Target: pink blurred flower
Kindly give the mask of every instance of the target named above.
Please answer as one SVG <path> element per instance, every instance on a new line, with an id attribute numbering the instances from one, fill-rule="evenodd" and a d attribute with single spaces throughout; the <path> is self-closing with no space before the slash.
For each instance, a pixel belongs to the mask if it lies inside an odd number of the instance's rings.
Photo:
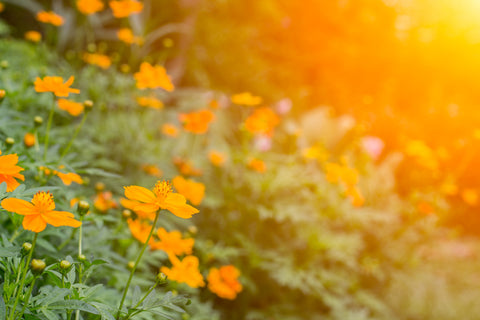
<path id="1" fill-rule="evenodd" d="M 379 138 L 374 136 L 366 136 L 364 137 L 363 137 L 361 142 L 362 146 L 366 153 L 370 155 L 375 161 L 379 157 L 383 150 L 385 145 L 383 141 Z"/>
<path id="2" fill-rule="evenodd" d="M 288 98 L 284 98 L 276 103 L 274 109 L 275 107 L 276 112 L 281 115 L 285 115 L 285 114 L 289 113 L 292 107 L 292 101 Z"/>
<path id="3" fill-rule="evenodd" d="M 254 148 L 260 151 L 265 152 L 270 150 L 272 146 L 272 138 L 265 135 L 256 135 L 254 141 Z"/>

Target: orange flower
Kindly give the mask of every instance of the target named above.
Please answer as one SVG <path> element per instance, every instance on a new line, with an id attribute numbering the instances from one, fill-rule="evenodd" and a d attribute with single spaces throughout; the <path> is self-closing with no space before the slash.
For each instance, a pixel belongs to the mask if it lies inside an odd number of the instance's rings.
<path id="1" fill-rule="evenodd" d="M 422 213 L 428 215 L 433 213 L 434 212 L 434 208 L 433 207 L 429 202 L 425 201 L 422 201 L 417 204 L 417 206 L 418 210 Z"/>
<path id="2" fill-rule="evenodd" d="M 357 207 L 361 207 L 365 203 L 365 199 L 360 191 L 357 187 L 349 187 L 346 192 L 346 194 L 350 199 L 353 206 Z"/>
<path id="3" fill-rule="evenodd" d="M 65 185 L 69 185 L 73 182 L 80 184 L 83 184 L 83 179 L 78 174 L 70 172 L 71 173 L 64 173 L 56 171 L 52 172 L 59 177 Z"/>
<path id="4" fill-rule="evenodd" d="M 132 14 L 140 13 L 143 9 L 143 3 L 133 0 L 120 0 L 118 1 L 111 1 L 110 0 L 109 5 L 113 12 L 114 17 L 118 18 L 122 18 L 127 17 Z"/>
<path id="5" fill-rule="evenodd" d="M 36 43 L 40 41 L 42 37 L 41 33 L 40 33 L 36 31 L 27 31 L 24 35 L 24 37 L 25 39 Z"/>
<path id="6" fill-rule="evenodd" d="M 131 29 L 127 28 L 122 28 L 117 31 L 117 37 L 122 41 L 125 43 L 130 44 L 136 44 L 140 45 L 144 42 L 143 41 L 142 37 L 138 37 L 134 35 Z"/>
<path id="7" fill-rule="evenodd" d="M 155 217 L 155 212 L 147 212 L 139 210 L 135 210 L 135 206 L 139 203 L 138 202 L 130 200 L 123 198 L 120 199 L 120 204 L 124 207 L 133 211 L 134 211 L 138 218 L 142 220 L 149 220 L 153 221 Z"/>
<path id="8" fill-rule="evenodd" d="M 28 148 L 33 146 L 35 143 L 35 139 L 36 141 L 35 135 L 31 133 L 25 133 L 23 141 L 24 141 L 24 145 Z"/>
<path id="9" fill-rule="evenodd" d="M 76 4 L 79 11 L 84 14 L 86 15 L 90 15 L 102 10 L 103 10 L 104 6 L 103 2 L 99 0 L 77 0 Z"/>
<path id="10" fill-rule="evenodd" d="M 195 205 L 200 205 L 203 199 L 205 192 L 205 186 L 204 184 L 190 179 L 186 179 L 180 176 L 176 176 L 172 181 L 174 188 L 188 200 Z"/>
<path id="11" fill-rule="evenodd" d="M 152 227 L 150 224 L 136 220 L 128 219 L 127 222 L 130 230 L 134 238 L 135 238 L 142 243 L 146 243 L 147 239 Z M 154 241 L 153 238 L 150 238 L 149 242 L 150 246 Z"/>
<path id="12" fill-rule="evenodd" d="M 57 14 L 52 11 L 47 12 L 45 11 L 41 11 L 37 13 L 36 18 L 40 22 L 52 24 L 52 25 L 57 26 L 63 25 L 64 21 L 63 17 Z"/>
<path id="13" fill-rule="evenodd" d="M 57 102 L 60 109 L 67 111 L 70 115 L 75 116 L 77 116 L 84 112 L 84 105 L 81 103 L 76 102 L 65 99 L 59 99 Z"/>
<path id="14" fill-rule="evenodd" d="M 185 219 L 189 218 L 194 214 L 199 212 L 197 209 L 187 204 L 184 196 L 180 194 L 172 192 L 172 188 L 168 182 L 164 181 L 158 181 L 154 187 L 153 192 L 143 187 L 137 186 L 130 186 L 124 187 L 125 191 L 125 196 L 129 199 L 138 202 L 134 209 L 147 212 L 155 212 L 161 209 L 165 209 L 177 216 Z"/>
<path id="15" fill-rule="evenodd" d="M 108 191 L 104 191 L 106 192 L 98 192 L 94 200 L 94 205 L 96 209 L 102 212 L 106 212 L 108 210 L 112 208 L 117 208 L 118 205 L 113 198 L 112 192 Z"/>
<path id="16" fill-rule="evenodd" d="M 239 292 L 241 292 L 243 288 L 240 282 L 237 280 L 240 275 L 239 270 L 232 265 L 228 265 L 218 268 L 211 268 L 207 278 L 209 291 L 210 290 L 218 296 L 225 299 L 234 300 Z"/>
<path id="17" fill-rule="evenodd" d="M 272 136 L 275 128 L 279 123 L 280 119 L 274 111 L 267 107 L 266 107 L 255 110 L 246 120 L 245 123 L 245 128 L 250 132 L 254 134 L 263 134 L 268 136 Z"/>
<path id="18" fill-rule="evenodd" d="M 159 100 L 154 97 L 137 97 L 137 102 L 140 106 L 145 107 L 147 107 L 155 109 L 162 109 L 164 105 L 163 106 L 163 102 Z"/>
<path id="19" fill-rule="evenodd" d="M 4 4 L 0 2 L 0 12 L 3 12 L 4 10 Z"/>
<path id="20" fill-rule="evenodd" d="M 189 176 L 201 176 L 203 172 L 199 169 L 192 166 L 194 165 L 188 160 L 184 160 L 178 157 L 174 157 L 173 160 L 174 165 L 175 165 L 182 175 Z"/>
<path id="21" fill-rule="evenodd" d="M 74 215 L 72 213 L 64 211 L 54 211 L 55 205 L 52 194 L 48 192 L 38 192 L 33 197 L 32 201 L 30 202 L 24 200 L 13 198 L 9 198 L 5 199 L 1 202 L 1 206 L 6 210 L 12 212 L 25 216 L 22 224 L 24 229 L 39 233 L 44 230 L 47 224 L 57 227 L 62 226 L 79 227 L 82 223 L 74 219 Z"/>
<path id="22" fill-rule="evenodd" d="M 203 109 L 205 110 L 200 110 L 196 112 L 191 112 L 186 114 L 180 113 L 179 118 L 183 125 L 184 130 L 190 132 L 197 134 L 203 134 L 207 132 L 210 123 L 215 120 L 215 116 L 209 109 Z"/>
<path id="23" fill-rule="evenodd" d="M 160 271 L 164 273 L 170 279 L 176 281 L 180 283 L 185 283 L 193 288 L 203 287 L 205 283 L 201 274 L 198 269 L 199 261 L 197 257 L 193 256 L 186 256 L 181 262 L 175 255 L 169 255 L 169 258 L 172 263 L 172 268 L 161 267 Z"/>
<path id="24" fill-rule="evenodd" d="M 264 162 L 265 161 L 263 161 L 259 159 L 253 158 L 249 161 L 248 165 L 248 169 L 249 168 L 260 173 L 264 173 L 265 172 L 267 168 Z"/>
<path id="25" fill-rule="evenodd" d="M 213 150 L 211 151 L 210 151 L 208 156 L 211 163 L 216 166 L 218 167 L 223 166 L 226 160 L 226 157 L 224 153 Z"/>
<path id="26" fill-rule="evenodd" d="M 62 77 L 54 76 L 47 76 L 42 79 L 37 77 L 34 83 L 36 92 L 50 92 L 54 93 L 58 97 L 68 97 L 69 93 L 73 93 L 77 94 L 80 93 L 80 90 L 72 88 L 68 88 L 73 84 L 74 78 L 72 75 L 64 84 Z"/>
<path id="27" fill-rule="evenodd" d="M 163 172 L 157 166 L 149 164 L 145 164 L 143 165 L 142 166 L 142 170 L 146 173 L 152 176 L 158 177 L 158 178 L 162 176 Z"/>
<path id="28" fill-rule="evenodd" d="M 157 234 L 160 240 L 151 244 L 151 249 L 156 250 L 160 250 L 165 251 L 168 255 L 172 255 L 191 254 L 194 243 L 194 239 L 192 238 L 182 239 L 182 234 L 178 231 L 173 231 L 169 232 L 162 228 L 158 228 Z"/>
<path id="29" fill-rule="evenodd" d="M 461 196 L 464 202 L 471 206 L 475 206 L 478 202 L 478 194 L 476 190 L 474 189 L 466 189 L 462 191 Z"/>
<path id="30" fill-rule="evenodd" d="M 257 96 L 253 96 L 250 92 L 245 92 L 243 93 L 236 94 L 231 96 L 231 101 L 234 103 L 239 105 L 252 106 L 258 105 L 262 103 L 262 98 Z"/>
<path id="31" fill-rule="evenodd" d="M 6 181 L 7 187 L 7 192 L 10 192 L 16 189 L 20 184 L 14 179 L 19 179 L 24 182 L 24 176 L 19 172 L 25 170 L 17 165 L 18 161 L 18 157 L 17 154 L 9 154 L 9 155 L 0 156 L 0 184 Z M 0 154 L 1 155 L 1 150 Z"/>
<path id="32" fill-rule="evenodd" d="M 150 89 L 161 88 L 170 92 L 174 90 L 174 86 L 166 72 L 165 68 L 162 66 L 153 66 L 147 62 L 143 62 L 140 66 L 140 71 L 134 74 L 134 77 L 137 82 L 136 84 L 137 88 L 141 89 L 152 88 Z"/>
<path id="33" fill-rule="evenodd" d="M 161 128 L 161 132 L 165 135 L 172 137 L 177 137 L 178 135 L 178 128 L 174 125 L 170 123 L 164 123 Z"/>
<path id="34" fill-rule="evenodd" d="M 83 56 L 83 60 L 88 63 L 92 65 L 96 65 L 103 69 L 108 69 L 111 65 L 111 59 L 107 55 L 92 53 L 84 53 Z"/>

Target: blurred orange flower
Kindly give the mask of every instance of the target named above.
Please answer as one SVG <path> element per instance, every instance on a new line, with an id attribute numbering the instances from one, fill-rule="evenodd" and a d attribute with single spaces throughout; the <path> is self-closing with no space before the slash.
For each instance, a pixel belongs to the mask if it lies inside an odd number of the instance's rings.
<path id="1" fill-rule="evenodd" d="M 165 135 L 172 137 L 177 137 L 178 135 L 178 128 L 174 125 L 170 123 L 164 123 L 161 128 L 161 132 Z"/>
<path id="2" fill-rule="evenodd" d="M 13 198 L 9 198 L 5 199 L 1 202 L 1 206 L 6 210 L 12 212 L 25 216 L 22 223 L 23 228 L 37 233 L 43 231 L 46 227 L 47 223 L 56 227 L 62 226 L 79 227 L 82 223 L 74 219 L 74 215 L 72 213 L 64 211 L 54 211 L 55 205 L 52 194 L 48 192 L 38 192 L 33 197 L 32 201 L 30 202 L 21 199 Z"/>
<path id="3" fill-rule="evenodd" d="M 462 191 L 461 196 L 464 202 L 471 206 L 475 206 L 478 202 L 478 192 L 474 189 L 466 189 Z"/>
<path id="4" fill-rule="evenodd" d="M 194 167 L 191 161 L 182 159 L 178 157 L 174 157 L 173 160 L 174 165 L 175 165 L 182 175 L 189 176 L 201 176 L 203 172 L 199 169 Z"/>
<path id="5" fill-rule="evenodd" d="M 153 66 L 147 62 L 143 62 L 140 66 L 139 72 L 135 73 L 134 76 L 136 83 L 137 88 L 141 89 L 152 88 L 150 89 L 161 88 L 170 92 L 174 90 L 174 86 L 166 72 L 164 67 L 159 65 Z"/>
<path id="6" fill-rule="evenodd" d="M 4 10 L 4 4 L 0 2 L 0 12 L 3 12 Z"/>
<path id="7" fill-rule="evenodd" d="M 35 139 L 35 135 L 31 133 L 25 133 L 23 141 L 25 146 L 28 148 L 32 147 L 35 143 L 36 137 Z"/>
<path id="8" fill-rule="evenodd" d="M 148 107 L 154 109 L 162 109 L 164 106 L 163 102 L 154 97 L 137 97 L 137 99 L 136 99 L 138 104 L 143 107 Z"/>
<path id="9" fill-rule="evenodd" d="M 207 277 L 208 285 L 209 290 L 214 293 L 218 296 L 222 298 L 231 300 L 235 299 L 238 293 L 242 291 L 243 288 L 240 282 L 237 280 L 240 275 L 240 271 L 232 265 L 227 265 L 219 268 L 211 268 L 209 273 Z"/>
<path id="10" fill-rule="evenodd" d="M 256 158 L 252 158 L 248 163 L 248 168 L 249 168 L 260 173 L 264 173 L 265 172 L 267 168 L 265 163 L 261 160 Z"/>
<path id="11" fill-rule="evenodd" d="M 427 169 L 434 170 L 438 170 L 439 164 L 437 158 L 434 151 L 426 145 L 426 143 L 420 140 L 412 140 L 407 143 L 405 149 L 405 153 L 409 156 L 415 159 L 418 164 L 423 167 Z"/>
<path id="12" fill-rule="evenodd" d="M 113 194 L 109 191 L 106 191 L 102 192 L 98 192 L 94 200 L 94 205 L 96 209 L 102 212 L 106 212 L 108 210 L 112 208 L 117 208 L 118 206 L 117 202 L 113 199 Z"/>
<path id="13" fill-rule="evenodd" d="M 194 256 L 185 256 L 181 262 L 175 255 L 169 255 L 169 258 L 172 263 L 172 268 L 161 267 L 160 271 L 164 273 L 171 280 L 176 281 L 180 283 L 185 283 L 193 288 L 203 287 L 205 284 L 202 274 L 198 271 L 199 262 L 198 258 Z"/>
<path id="14" fill-rule="evenodd" d="M 143 9 L 143 3 L 133 0 L 119 0 L 117 1 L 111 1 L 110 0 L 109 5 L 113 12 L 114 17 L 118 18 L 122 18 L 127 17 L 132 14 L 140 13 Z"/>
<path id="15" fill-rule="evenodd" d="M 167 210 L 179 217 L 186 219 L 191 218 L 192 215 L 199 212 L 197 209 L 187 204 L 184 196 L 173 192 L 170 183 L 163 181 L 158 181 L 154 187 L 153 192 L 146 188 L 139 186 L 128 186 L 124 187 L 125 191 L 125 196 L 129 199 L 137 202 L 137 203 L 133 210 L 138 210 L 148 212 L 155 212 L 161 209 Z"/>
<path id="16" fill-rule="evenodd" d="M 352 205 L 356 207 L 361 207 L 365 203 L 365 199 L 362 194 L 360 190 L 356 187 L 349 187 L 346 192 L 346 194 L 351 200 Z"/>
<path id="17" fill-rule="evenodd" d="M 146 164 L 142 165 L 142 170 L 146 173 L 152 176 L 154 176 L 158 178 L 162 176 L 163 173 L 161 169 L 154 165 L 150 164 Z"/>
<path id="18" fill-rule="evenodd" d="M 123 42 L 129 44 L 136 44 L 140 45 L 144 42 L 143 41 L 142 37 L 138 37 L 134 35 L 131 29 L 127 28 L 122 28 L 117 31 L 117 37 Z"/>
<path id="19" fill-rule="evenodd" d="M 68 173 L 64 173 L 57 171 L 53 171 L 53 174 L 57 175 L 62 181 L 66 186 L 71 185 L 72 181 L 73 182 L 80 184 L 83 184 L 83 180 L 80 175 L 77 174 L 72 172 Z"/>
<path id="20" fill-rule="evenodd" d="M 271 109 L 267 107 L 263 107 L 255 110 L 245 121 L 245 128 L 250 132 L 254 134 L 263 134 L 268 136 L 272 136 L 275 128 L 280 122 L 280 119 L 275 112 Z"/>
<path id="21" fill-rule="evenodd" d="M 24 34 L 24 38 L 27 40 L 38 43 L 41 40 L 42 36 L 40 32 L 35 31 L 31 30 L 33 31 L 28 31 Z"/>
<path id="22" fill-rule="evenodd" d="M 65 99 L 59 99 L 57 102 L 60 109 L 67 111 L 70 115 L 75 116 L 77 116 L 84 112 L 84 107 L 83 103 L 80 103 L 72 101 Z"/>
<path id="23" fill-rule="evenodd" d="M 10 192 L 16 189 L 20 184 L 14 179 L 18 179 L 24 182 L 24 176 L 20 172 L 24 170 L 24 169 L 17 165 L 18 161 L 18 154 L 13 154 L 5 155 L 1 156 L 1 150 L 0 153 L 0 184 L 6 181 L 7 187 L 7 192 Z"/>
<path id="24" fill-rule="evenodd" d="M 231 96 L 231 101 L 234 103 L 239 105 L 252 106 L 258 105 L 262 103 L 262 98 L 257 96 L 253 96 L 250 92 L 246 92 L 237 94 Z"/>
<path id="25" fill-rule="evenodd" d="M 90 15 L 102 10 L 103 10 L 104 6 L 103 2 L 99 0 L 77 0 L 77 2 L 76 2 L 78 10 L 82 13 L 86 15 Z"/>
<path id="26" fill-rule="evenodd" d="M 36 18 L 39 22 L 48 23 L 57 26 L 63 25 L 64 21 L 63 17 L 57 14 L 52 11 L 41 11 L 37 13 Z"/>
<path id="27" fill-rule="evenodd" d="M 226 155 L 223 153 L 215 150 L 211 150 L 208 155 L 210 162 L 214 165 L 218 167 L 223 166 L 226 160 Z"/>
<path id="28" fill-rule="evenodd" d="M 129 228 L 134 238 L 135 238 L 142 243 L 145 243 L 151 230 L 152 226 L 149 224 L 145 222 L 141 222 L 140 220 L 136 220 L 128 219 L 127 222 Z M 150 238 L 149 242 L 150 246 L 154 241 L 153 238 Z"/>
<path id="29" fill-rule="evenodd" d="M 205 192 L 205 186 L 204 184 L 190 179 L 186 179 L 180 176 L 176 176 L 172 181 L 174 188 L 181 194 L 194 205 L 200 205 L 203 199 Z"/>
<path id="30" fill-rule="evenodd" d="M 188 113 L 183 113 L 179 114 L 179 120 L 183 123 L 183 127 L 185 131 L 191 132 L 197 134 L 203 134 L 207 132 L 210 123 L 215 120 L 215 116 L 209 109 L 206 109 Z"/>
<path id="31" fill-rule="evenodd" d="M 111 58 L 106 55 L 94 53 L 84 53 L 83 56 L 83 60 L 88 63 L 92 65 L 96 65 L 103 69 L 108 69 L 111 65 Z"/>
<path id="32" fill-rule="evenodd" d="M 55 96 L 60 97 L 68 97 L 69 93 L 73 93 L 77 94 L 80 93 L 80 90 L 72 88 L 68 88 L 73 84 L 74 78 L 72 75 L 64 84 L 62 77 L 54 76 L 47 76 L 42 79 L 37 77 L 34 83 L 36 92 L 52 92 Z"/>
<path id="33" fill-rule="evenodd" d="M 194 244 L 194 239 L 192 238 L 182 239 L 182 234 L 178 231 L 175 230 L 170 232 L 167 231 L 163 228 L 159 228 L 157 232 L 158 237 L 161 241 L 156 241 L 150 244 L 152 250 L 161 250 L 165 252 L 169 255 L 174 255 L 178 256 L 182 254 L 186 254 L 188 255 L 192 253 L 192 249 Z"/>

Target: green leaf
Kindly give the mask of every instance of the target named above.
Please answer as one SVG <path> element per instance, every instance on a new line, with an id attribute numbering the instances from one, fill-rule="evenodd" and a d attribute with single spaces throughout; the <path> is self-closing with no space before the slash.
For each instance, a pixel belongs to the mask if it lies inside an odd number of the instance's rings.
<path id="1" fill-rule="evenodd" d="M 6 319 L 6 309 L 5 302 L 2 295 L 1 297 L 0 295 L 0 319 Z"/>
<path id="2" fill-rule="evenodd" d="M 15 246 L 13 247 L 0 247 L 0 257 L 14 257 L 19 255 L 20 253 L 20 248 Z"/>
<path id="3" fill-rule="evenodd" d="M 67 310 L 69 309 L 74 310 L 78 310 L 83 311 L 94 314 L 99 314 L 99 312 L 96 308 L 89 304 L 83 301 L 77 300 L 67 300 L 63 301 L 58 301 L 51 304 L 46 307 L 47 308 L 51 310 Z"/>
<path id="4" fill-rule="evenodd" d="M 113 308 L 109 306 L 99 302 L 90 302 L 90 304 L 96 308 L 99 312 L 102 317 L 102 319 L 111 320 L 115 320 L 115 317 L 112 315 L 116 313 L 116 309 Z"/>

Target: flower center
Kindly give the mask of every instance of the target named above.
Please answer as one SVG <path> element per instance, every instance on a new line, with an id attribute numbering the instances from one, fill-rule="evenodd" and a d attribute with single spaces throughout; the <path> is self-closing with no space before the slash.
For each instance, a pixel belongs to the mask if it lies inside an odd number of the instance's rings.
<path id="1" fill-rule="evenodd" d="M 153 190 L 156 196 L 159 201 L 164 201 L 166 198 L 168 194 L 172 192 L 172 187 L 170 183 L 170 182 L 163 180 L 165 181 L 158 181 L 155 186 Z"/>
<path id="2" fill-rule="evenodd" d="M 35 208 L 40 214 L 45 213 L 54 209 L 55 208 L 55 204 L 53 199 L 53 195 L 49 192 L 37 192 L 34 196 L 32 200 L 33 205 L 34 204 Z"/>

